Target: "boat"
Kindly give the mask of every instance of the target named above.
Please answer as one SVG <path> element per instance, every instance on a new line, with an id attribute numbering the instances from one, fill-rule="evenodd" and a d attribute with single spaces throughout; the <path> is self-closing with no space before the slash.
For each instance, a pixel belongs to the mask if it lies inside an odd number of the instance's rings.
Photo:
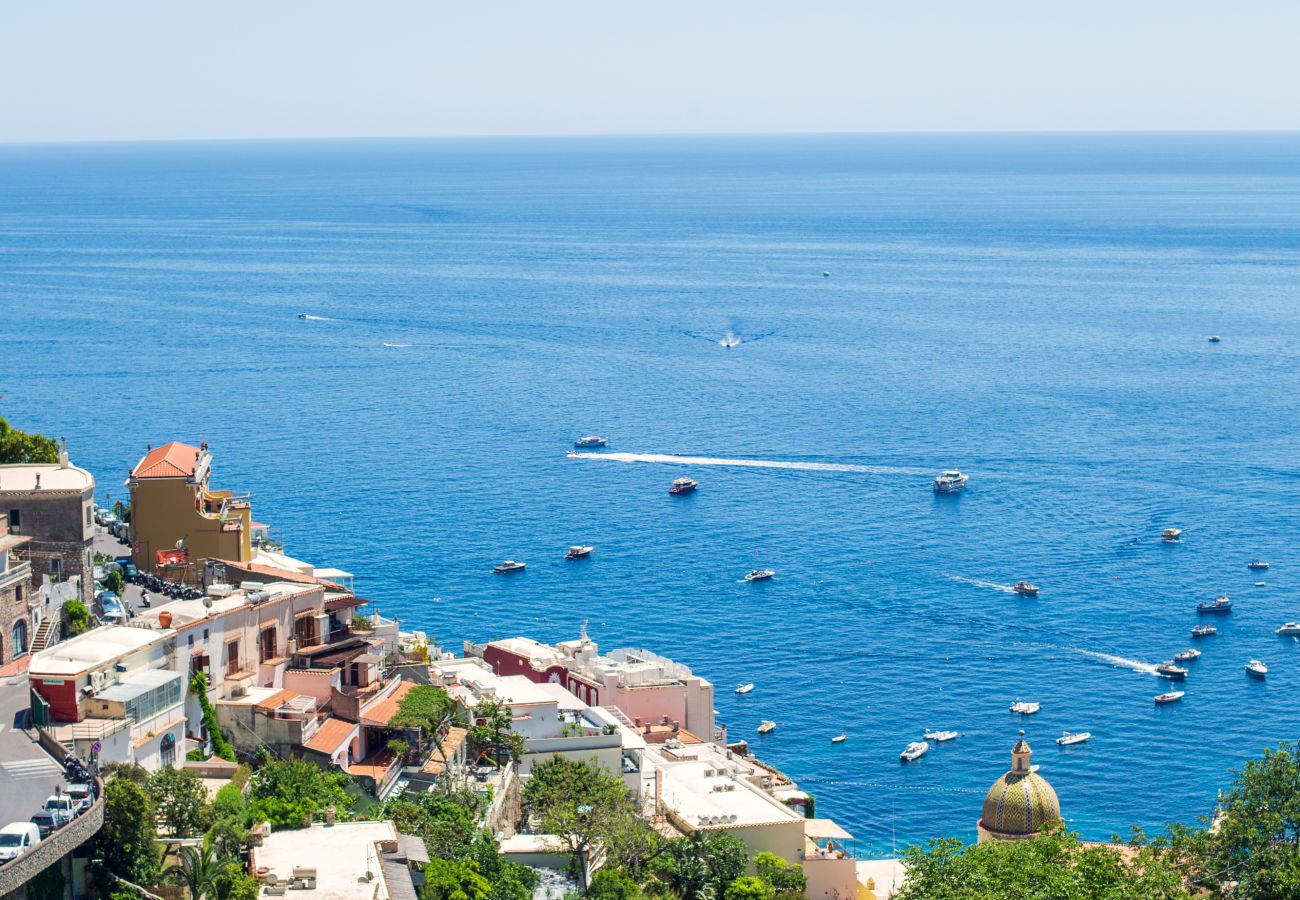
<path id="1" fill-rule="evenodd" d="M 823 271 L 822 274 L 823 277 L 830 277 L 831 272 L 827 271 Z"/>
<path id="2" fill-rule="evenodd" d="M 775 571 L 770 569 L 755 569 L 747 573 L 744 577 L 746 581 L 758 581 L 771 579 L 775 575 Z"/>
<path id="3" fill-rule="evenodd" d="M 1218 335 L 1211 335 L 1207 340 L 1212 343 L 1217 343 L 1221 342 L 1221 337 Z"/>
<path id="4" fill-rule="evenodd" d="M 1184 692 L 1180 691 L 1173 691 L 1154 696 L 1154 702 L 1159 705 L 1168 704 L 1180 701 L 1184 696 Z"/>
<path id="5" fill-rule="evenodd" d="M 1035 585 L 1027 581 L 1022 580 L 1017 582 L 1012 589 L 1016 594 L 1027 596 L 1036 596 L 1040 589 Z"/>
<path id="6" fill-rule="evenodd" d="M 737 686 L 735 690 L 735 694 L 741 695 L 748 694 L 754 690 L 755 685 L 752 683 L 744 683 Z"/>
<path id="7" fill-rule="evenodd" d="M 596 549 L 592 546 L 570 546 L 565 555 L 570 560 L 583 558 L 588 556 Z"/>
<path id="8" fill-rule="evenodd" d="M 1191 633 L 1193 638 L 1212 636 L 1217 634 L 1217 628 L 1212 625 L 1197 625 L 1192 628 Z"/>
<path id="9" fill-rule="evenodd" d="M 1267 676 L 1268 670 L 1267 666 L 1257 659 L 1253 659 L 1246 664 L 1245 669 L 1249 676 L 1262 679 Z"/>
<path id="10" fill-rule="evenodd" d="M 1061 746 L 1068 746 L 1078 744 L 1085 742 L 1091 738 L 1091 732 L 1073 733 L 1066 731 L 1056 739 L 1056 743 Z"/>
<path id="11" fill-rule="evenodd" d="M 1025 715 L 1031 715 L 1037 713 L 1040 709 L 1040 703 L 1023 701 L 1018 699 L 1010 705 L 1010 712 Z"/>
<path id="12" fill-rule="evenodd" d="M 304 319 L 304 320 L 308 318 L 308 314 L 300 312 L 300 313 L 296 314 L 299 319 Z"/>
<path id="13" fill-rule="evenodd" d="M 574 446 L 580 448 L 606 447 L 609 443 L 607 438 L 596 435 L 588 435 L 575 440 Z"/>
<path id="14" fill-rule="evenodd" d="M 505 560 L 501 563 L 493 568 L 493 572 L 499 574 L 511 573 L 524 570 L 526 567 L 526 563 L 521 561 Z"/>
<path id="15" fill-rule="evenodd" d="M 1178 666 L 1172 661 L 1167 661 L 1155 667 L 1156 674 L 1169 679 L 1177 681 L 1184 681 L 1189 671 L 1186 668 Z"/>
<path id="16" fill-rule="evenodd" d="M 1294 622 L 1288 622 L 1276 630 L 1275 634 L 1286 636 L 1300 636 L 1300 623 Z"/>
<path id="17" fill-rule="evenodd" d="M 1253 586 L 1258 587 L 1264 587 L 1266 586 L 1266 582 L 1261 581 L 1259 582 L 1255 582 L 1254 581 Z"/>
<path id="18" fill-rule="evenodd" d="M 927 730 L 922 736 L 928 741 L 934 741 L 940 743 L 950 741 L 956 739 L 959 735 L 958 731 L 948 730 Z"/>
<path id="19" fill-rule="evenodd" d="M 1249 570 L 1255 570 L 1260 571 L 1269 569 L 1269 564 L 1267 561 L 1259 560 L 1253 560 L 1246 565 Z"/>
<path id="20" fill-rule="evenodd" d="M 1165 528 L 1162 533 L 1162 539 L 1167 542 L 1172 542 L 1177 541 L 1181 538 L 1182 529 L 1170 527 L 1171 528 Z"/>
<path id="21" fill-rule="evenodd" d="M 697 489 L 698 483 L 692 479 L 684 477 L 674 480 L 668 491 L 671 494 L 684 494 L 693 492 Z"/>
<path id="22" fill-rule="evenodd" d="M 768 720 L 763 720 L 756 730 L 760 734 L 767 734 L 773 731 L 777 727 L 775 722 Z"/>
<path id="23" fill-rule="evenodd" d="M 841 733 L 831 739 L 831 743 L 836 744 L 846 741 L 847 737 L 845 734 Z"/>
<path id="24" fill-rule="evenodd" d="M 1212 600 L 1199 602 L 1196 609 L 1198 613 L 1218 614 L 1231 612 L 1232 606 L 1232 602 L 1227 595 L 1223 595 Z"/>
<path id="25" fill-rule="evenodd" d="M 925 741 L 909 743 L 902 753 L 900 753 L 900 760 L 904 762 L 909 762 L 914 761 L 925 755 L 929 749 L 929 744 Z"/>
<path id="26" fill-rule="evenodd" d="M 1189 648 L 1175 654 L 1173 658 L 1175 662 L 1188 662 L 1197 660 L 1202 654 L 1201 650 L 1194 648 Z"/>
<path id="27" fill-rule="evenodd" d="M 934 479 L 933 490 L 937 493 L 953 493 L 963 490 L 969 481 L 969 477 L 957 470 L 949 470 L 943 472 Z"/>

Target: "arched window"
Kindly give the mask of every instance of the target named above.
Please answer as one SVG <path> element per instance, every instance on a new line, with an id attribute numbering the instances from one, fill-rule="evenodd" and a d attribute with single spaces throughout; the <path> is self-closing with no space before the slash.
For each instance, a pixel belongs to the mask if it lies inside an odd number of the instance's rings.
<path id="1" fill-rule="evenodd" d="M 13 653 L 15 657 L 20 656 L 27 651 L 27 627 L 25 619 L 20 619 L 14 622 L 12 629 L 11 642 L 13 649 Z"/>
<path id="2" fill-rule="evenodd" d="M 163 736 L 160 745 L 160 757 L 161 765 L 165 767 L 174 765 L 176 757 L 176 740 L 173 733 L 169 732 Z"/>

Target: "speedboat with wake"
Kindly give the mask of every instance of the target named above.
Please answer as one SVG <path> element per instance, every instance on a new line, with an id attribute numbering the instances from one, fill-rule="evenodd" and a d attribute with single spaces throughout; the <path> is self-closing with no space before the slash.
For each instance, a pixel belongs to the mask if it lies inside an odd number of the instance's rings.
<path id="1" fill-rule="evenodd" d="M 1162 705 L 1174 703 L 1182 700 L 1184 696 L 1184 692 L 1180 691 L 1174 691 L 1155 695 L 1154 700 L 1155 704 Z"/>
<path id="2" fill-rule="evenodd" d="M 596 549 L 592 546 L 577 545 L 570 546 L 565 555 L 566 559 L 574 560 L 587 557 Z"/>
<path id="3" fill-rule="evenodd" d="M 1172 661 L 1167 661 L 1155 667 L 1156 674 L 1168 679 L 1177 681 L 1181 681 L 1185 680 L 1188 673 L 1187 669 L 1177 665 Z"/>
<path id="4" fill-rule="evenodd" d="M 1017 698 L 1010 706 L 1009 710 L 1013 713 L 1023 715 L 1031 715 L 1037 713 L 1041 707 L 1040 703 L 1036 702 L 1021 701 Z"/>
<path id="5" fill-rule="evenodd" d="M 775 722 L 770 720 L 763 720 L 756 730 L 760 734 L 767 734 L 773 731 L 777 727 Z"/>
<path id="6" fill-rule="evenodd" d="M 1061 746 L 1068 746 L 1083 743 L 1091 738 L 1091 732 L 1073 733 L 1066 731 L 1056 739 L 1056 743 Z"/>
<path id="7" fill-rule="evenodd" d="M 900 754 L 900 760 L 903 762 L 911 762 L 920 758 L 926 754 L 930 748 L 928 742 L 923 741 L 909 743 L 905 749 Z"/>
<path id="8" fill-rule="evenodd" d="M 935 493 L 945 494 L 959 492 L 965 488 L 969 480 L 968 476 L 957 470 L 949 470 L 943 472 L 934 479 L 933 486 Z"/>
<path id="9" fill-rule="evenodd" d="M 526 567 L 526 563 L 522 561 L 505 560 L 501 563 L 493 568 L 493 572 L 499 574 L 505 574 L 523 571 Z"/>
<path id="10" fill-rule="evenodd" d="M 745 580 L 750 582 L 757 581 L 761 581 L 770 579 L 775 575 L 775 571 L 770 569 L 754 569 L 744 576 Z"/>
<path id="11" fill-rule="evenodd" d="M 668 491 L 672 495 L 692 493 L 697 489 L 698 483 L 692 479 L 684 477 L 674 480 Z"/>
<path id="12" fill-rule="evenodd" d="M 746 695 L 754 690 L 755 685 L 752 683 L 744 683 L 737 686 L 734 692 L 738 695 Z"/>
<path id="13" fill-rule="evenodd" d="M 1039 592 L 1039 588 L 1030 582 L 1023 580 L 1016 582 L 1012 589 L 1014 593 L 1024 596 L 1036 596 Z"/>
<path id="14" fill-rule="evenodd" d="M 927 730 L 922 736 L 928 741 L 933 741 L 939 743 L 950 741 L 956 739 L 959 735 L 958 731 L 948 730 Z"/>
<path id="15" fill-rule="evenodd" d="M 609 441 L 606 437 L 595 435 L 587 435 L 574 441 L 575 448 L 596 448 L 608 446 Z"/>
<path id="16" fill-rule="evenodd" d="M 1232 602 L 1227 595 L 1223 595 L 1211 600 L 1199 602 L 1197 608 L 1197 612 L 1203 614 L 1215 614 L 1230 613 L 1232 608 Z"/>
<path id="17" fill-rule="evenodd" d="M 1300 636 L 1300 623 L 1294 622 L 1288 622 L 1276 629 L 1275 633 L 1282 636 Z"/>
<path id="18" fill-rule="evenodd" d="M 1252 659 L 1246 664 L 1245 669 L 1248 675 L 1252 677 L 1262 679 L 1266 677 L 1268 673 L 1268 668 L 1264 663 L 1256 659 Z"/>
<path id="19" fill-rule="evenodd" d="M 1201 650 L 1194 648 L 1189 648 L 1175 654 L 1173 658 L 1175 662 L 1190 662 L 1199 659 L 1202 654 Z"/>

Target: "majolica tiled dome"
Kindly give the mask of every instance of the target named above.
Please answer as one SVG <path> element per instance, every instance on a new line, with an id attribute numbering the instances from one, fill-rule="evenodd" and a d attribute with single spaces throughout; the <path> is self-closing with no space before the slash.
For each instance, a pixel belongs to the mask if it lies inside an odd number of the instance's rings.
<path id="1" fill-rule="evenodd" d="M 1014 839 L 1034 836 L 1043 826 L 1061 819 L 1059 801 L 1055 791 L 1030 763 L 1031 751 L 1023 736 L 1012 750 L 1012 769 L 995 782 L 986 795 L 979 826 L 993 838 Z"/>

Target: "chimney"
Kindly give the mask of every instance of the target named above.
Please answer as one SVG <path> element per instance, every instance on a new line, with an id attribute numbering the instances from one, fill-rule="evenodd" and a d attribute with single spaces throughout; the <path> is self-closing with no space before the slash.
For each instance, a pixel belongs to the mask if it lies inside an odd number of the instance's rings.
<path id="1" fill-rule="evenodd" d="M 39 491 L 41 486 L 41 477 L 40 472 L 35 472 L 35 483 L 34 490 Z"/>
<path id="2" fill-rule="evenodd" d="M 58 457 L 60 469 L 65 469 L 69 468 L 69 455 L 68 455 L 66 438 L 60 438 L 60 449 Z"/>

